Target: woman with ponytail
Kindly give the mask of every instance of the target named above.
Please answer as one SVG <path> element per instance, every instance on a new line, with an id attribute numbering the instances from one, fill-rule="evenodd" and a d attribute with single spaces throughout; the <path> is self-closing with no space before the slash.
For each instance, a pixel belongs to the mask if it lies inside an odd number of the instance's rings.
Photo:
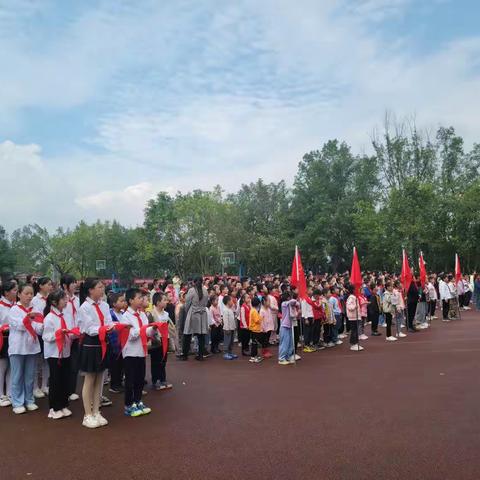
<path id="1" fill-rule="evenodd" d="M 40 346 L 39 337 L 43 331 L 43 316 L 32 309 L 33 289 L 31 285 L 26 284 L 19 287 L 18 292 L 19 302 L 11 308 L 8 315 L 9 327 L 9 347 L 8 352 L 10 360 L 11 374 L 11 393 L 13 410 L 14 414 L 22 414 L 27 411 L 33 411 L 39 409 L 34 401 L 33 388 L 36 362 L 40 352 Z"/>
<path id="2" fill-rule="evenodd" d="M 74 326 L 71 322 L 71 318 L 63 316 L 68 302 L 67 295 L 64 291 L 59 289 L 49 294 L 44 312 L 44 328 L 43 332 L 44 348 L 44 356 L 48 363 L 50 374 L 49 397 L 49 404 L 50 410 L 47 418 L 58 419 L 72 415 L 72 413 L 68 408 L 69 387 L 70 375 L 70 355 L 72 339 L 78 337 L 78 333 L 73 331 Z"/>
<path id="3" fill-rule="evenodd" d="M 100 412 L 100 403 L 103 384 L 103 377 L 107 364 L 106 340 L 107 334 L 114 326 L 108 304 L 103 300 L 105 291 L 104 284 L 98 278 L 87 278 L 82 285 L 80 292 L 80 299 L 81 303 L 78 314 L 78 322 L 81 332 L 84 336 L 80 356 L 80 371 L 84 373 L 84 380 L 82 395 L 85 413 L 83 425 L 88 428 L 95 428 L 109 424 Z"/>
<path id="4" fill-rule="evenodd" d="M 188 360 L 188 356 L 190 348 L 191 340 L 192 335 L 197 335 L 199 350 L 196 359 L 202 361 L 205 354 L 205 336 L 208 332 L 208 315 L 207 311 L 208 295 L 208 291 L 203 285 L 203 280 L 201 276 L 194 279 L 194 284 L 189 290 L 186 296 L 185 305 L 185 310 L 186 316 L 183 339 L 182 360 Z"/>
<path id="5" fill-rule="evenodd" d="M 51 292 L 53 287 L 51 279 L 48 277 L 41 277 L 33 283 L 34 297 L 32 300 L 32 305 L 33 311 L 43 315 L 44 310 L 46 306 L 47 297 Z M 38 355 L 36 369 L 34 380 L 34 394 L 35 398 L 44 398 L 48 393 L 48 381 L 49 377 L 48 362 L 43 357 L 43 355 Z M 42 338 L 39 338 L 41 351 L 43 354 L 43 342 Z M 40 376 L 41 378 L 41 384 L 40 381 Z"/>
<path id="6" fill-rule="evenodd" d="M 10 373 L 8 353 L 8 315 L 12 306 L 16 303 L 18 287 L 16 282 L 13 279 L 5 283 L 0 289 L 0 333 L 2 345 L 0 349 L 0 407 L 7 407 L 11 405 L 10 378 Z"/>

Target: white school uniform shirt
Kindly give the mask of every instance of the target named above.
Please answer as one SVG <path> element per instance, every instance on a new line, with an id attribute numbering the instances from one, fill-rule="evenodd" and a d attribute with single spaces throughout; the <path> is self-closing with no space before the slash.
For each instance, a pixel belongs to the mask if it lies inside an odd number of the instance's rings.
<path id="1" fill-rule="evenodd" d="M 46 302 L 47 298 L 42 296 L 39 292 L 32 300 L 31 306 L 33 307 L 33 311 L 39 313 L 43 315 L 45 307 L 46 307 Z"/>
<path id="2" fill-rule="evenodd" d="M 78 312 L 77 323 L 80 329 L 81 333 L 84 333 L 90 336 L 98 336 L 98 332 L 101 325 L 99 317 L 95 308 L 93 300 L 89 297 L 87 298 L 80 307 Z M 108 304 L 102 300 L 97 303 L 104 317 L 104 325 L 107 326 L 113 324 Z"/>
<path id="3" fill-rule="evenodd" d="M 14 304 L 13 302 L 9 302 L 5 297 L 1 297 L 0 300 L 0 326 L 8 324 L 8 316 L 11 308 Z"/>
<path id="4" fill-rule="evenodd" d="M 451 298 L 452 298 L 452 296 L 449 288 L 446 282 L 442 280 L 440 280 L 439 283 L 439 289 L 440 299 L 443 300 L 447 300 Z"/>
<path id="5" fill-rule="evenodd" d="M 306 319 L 315 317 L 314 316 L 313 313 L 313 309 L 311 305 L 307 303 L 307 301 L 302 299 L 301 302 L 301 314 L 302 318 Z"/>
<path id="6" fill-rule="evenodd" d="M 50 314 L 49 312 L 44 320 L 44 328 L 42 337 L 44 341 L 44 358 L 60 358 L 55 335 L 56 331 L 62 328 L 61 320 L 58 315 L 63 313 L 52 305 Z M 75 337 L 69 333 L 64 336 L 63 348 L 61 358 L 68 358 L 70 355 L 72 339 Z M 66 328 L 70 330 L 74 327 L 71 322 L 71 320 L 66 317 L 64 312 L 63 312 Z"/>
<path id="7" fill-rule="evenodd" d="M 428 294 L 430 301 L 436 301 L 437 299 L 437 294 L 436 290 L 434 286 L 430 281 L 427 285 Z"/>
<path id="8" fill-rule="evenodd" d="M 149 322 L 145 312 L 136 312 L 129 307 L 128 308 L 123 315 L 122 323 L 132 325 L 129 331 L 128 339 L 122 352 L 123 358 L 128 357 L 146 357 L 140 336 L 140 327 L 138 318 L 135 313 L 139 314 L 142 325 L 148 325 Z M 153 327 L 149 327 L 146 332 L 148 337 L 152 337 L 155 331 Z"/>
<path id="9" fill-rule="evenodd" d="M 73 328 L 79 326 L 77 322 L 79 310 L 80 306 L 78 297 L 75 296 L 68 298 L 68 302 L 67 305 L 63 311 L 64 318 L 70 326 L 69 328 Z"/>
<path id="10" fill-rule="evenodd" d="M 31 355 L 40 353 L 40 344 L 39 340 L 32 337 L 23 324 L 23 320 L 27 314 L 21 307 L 21 303 L 16 303 L 10 310 L 8 315 L 9 331 L 9 344 L 8 355 Z M 37 335 L 41 335 L 43 330 L 43 324 L 35 322 L 32 322 L 32 326 Z"/>

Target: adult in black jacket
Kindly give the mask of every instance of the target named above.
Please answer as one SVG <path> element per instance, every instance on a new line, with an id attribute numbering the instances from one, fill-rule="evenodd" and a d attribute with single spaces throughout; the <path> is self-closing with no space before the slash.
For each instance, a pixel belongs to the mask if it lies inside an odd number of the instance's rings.
<path id="1" fill-rule="evenodd" d="M 407 313 L 408 331 L 412 332 L 412 333 L 417 331 L 414 325 L 414 321 L 418 302 L 419 298 L 419 292 L 417 284 L 417 280 L 414 275 L 407 294 Z"/>
<path id="2" fill-rule="evenodd" d="M 371 322 L 371 326 L 372 336 L 379 336 L 382 334 L 378 332 L 379 317 L 381 312 L 381 302 L 380 298 L 377 293 L 375 283 L 371 283 L 370 286 L 371 295 L 369 299 L 369 303 L 367 307 L 367 319 Z"/>

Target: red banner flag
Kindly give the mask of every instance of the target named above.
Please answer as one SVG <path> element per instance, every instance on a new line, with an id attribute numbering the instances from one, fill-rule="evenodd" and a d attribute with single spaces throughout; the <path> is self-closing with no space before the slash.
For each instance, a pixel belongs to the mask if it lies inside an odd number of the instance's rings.
<path id="1" fill-rule="evenodd" d="M 291 282 L 291 286 L 296 287 L 298 291 L 299 298 L 305 298 L 307 294 L 307 290 L 306 281 L 305 275 L 299 251 L 296 245 L 294 259 L 292 265 Z"/>
<path id="2" fill-rule="evenodd" d="M 419 262 L 419 270 L 420 280 L 422 288 L 424 288 L 426 283 L 427 275 L 425 264 L 423 256 L 423 252 L 420 253 Z"/>
<path id="3" fill-rule="evenodd" d="M 360 293 L 360 291 L 362 284 L 362 279 L 360 266 L 357 251 L 354 246 L 352 263 L 350 275 L 350 282 L 355 288 L 355 294 L 357 297 Z"/>
<path id="4" fill-rule="evenodd" d="M 455 254 L 455 273 L 456 285 L 461 280 L 462 276 L 459 258 L 458 254 Z"/>
<path id="5" fill-rule="evenodd" d="M 412 282 L 413 278 L 412 272 L 409 265 L 407 254 L 406 253 L 404 249 L 403 251 L 402 268 L 400 279 L 401 278 L 402 285 L 405 292 L 408 292 L 410 286 Z"/>

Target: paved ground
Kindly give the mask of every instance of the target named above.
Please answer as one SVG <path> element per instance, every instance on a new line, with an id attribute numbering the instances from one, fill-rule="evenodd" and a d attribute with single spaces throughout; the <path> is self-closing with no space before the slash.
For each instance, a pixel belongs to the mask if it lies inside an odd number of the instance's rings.
<path id="1" fill-rule="evenodd" d="M 91 431 L 81 427 L 81 404 L 73 403 L 74 417 L 58 421 L 47 420 L 47 402 L 41 401 L 41 411 L 15 417 L 8 408 L 0 410 L 0 476 L 1 480 L 32 479 L 141 479 L 307 479 L 353 479 L 478 480 L 480 476 L 480 425 L 478 414 L 480 402 L 480 314 L 467 313 L 461 321 L 445 324 L 436 320 L 431 329 L 391 344 L 382 337 L 365 340 L 366 351 L 359 353 L 351 352 L 344 346 L 308 355 L 296 366 L 280 367 L 272 360 L 254 366 L 245 361 L 225 362 L 219 358 L 209 359 L 203 363 L 170 361 L 169 375 L 176 388 L 169 392 L 151 392 L 145 400 L 154 409 L 150 416 L 134 419 L 122 417 L 122 397 L 114 396 L 115 406 L 103 410 L 111 425 Z"/>

